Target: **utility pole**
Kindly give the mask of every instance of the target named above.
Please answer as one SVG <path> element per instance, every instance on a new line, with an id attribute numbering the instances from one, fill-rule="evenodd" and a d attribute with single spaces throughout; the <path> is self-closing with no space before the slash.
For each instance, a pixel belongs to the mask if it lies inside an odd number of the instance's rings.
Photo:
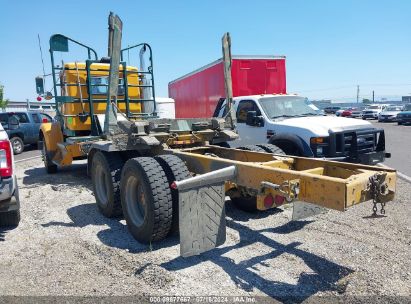
<path id="1" fill-rule="evenodd" d="M 357 105 L 359 102 L 359 96 L 360 88 L 359 87 L 361 86 L 357 85 Z"/>
<path id="2" fill-rule="evenodd" d="M 372 92 L 372 101 L 374 104 L 374 99 L 375 95 L 374 94 L 374 89 Z"/>

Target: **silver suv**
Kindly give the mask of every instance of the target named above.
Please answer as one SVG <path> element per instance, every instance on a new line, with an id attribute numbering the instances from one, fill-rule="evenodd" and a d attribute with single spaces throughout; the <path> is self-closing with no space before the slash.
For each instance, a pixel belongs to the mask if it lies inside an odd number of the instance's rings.
<path id="1" fill-rule="evenodd" d="M 15 174 L 13 150 L 7 134 L 0 123 L 0 226 L 18 226 L 20 219 L 20 205 L 17 181 Z"/>

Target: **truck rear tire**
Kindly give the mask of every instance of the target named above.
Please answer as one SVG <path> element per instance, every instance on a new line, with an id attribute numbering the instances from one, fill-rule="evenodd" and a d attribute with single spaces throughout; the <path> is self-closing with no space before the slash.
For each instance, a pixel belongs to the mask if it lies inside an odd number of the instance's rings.
<path id="1" fill-rule="evenodd" d="M 275 145 L 271 144 L 258 144 L 257 146 L 263 149 L 267 152 L 269 153 L 276 154 L 285 155 L 285 153 L 282 149 Z"/>
<path id="2" fill-rule="evenodd" d="M 42 150 L 42 157 L 45 169 L 48 174 L 53 174 L 57 172 L 57 165 L 52 162 L 49 153 L 47 152 L 47 148 L 46 143 L 47 142 L 43 141 Z"/>
<path id="3" fill-rule="evenodd" d="M 15 137 L 10 138 L 11 146 L 12 144 L 13 153 L 16 155 L 21 154 L 24 150 L 24 144 L 23 140 L 19 137 L 17 136 L 13 136 Z"/>
<path id="4" fill-rule="evenodd" d="M 17 227 L 20 221 L 20 210 L 14 210 L 16 211 L 2 212 L 0 214 L 0 226 L 3 227 Z"/>
<path id="5" fill-rule="evenodd" d="M 160 165 L 154 158 L 148 157 L 136 157 L 128 160 L 124 165 L 120 184 L 121 192 L 121 202 L 125 218 L 129 231 L 136 240 L 142 243 L 149 243 L 164 239 L 170 231 L 172 223 L 173 207 L 171 192 L 165 172 Z"/>
<path id="6" fill-rule="evenodd" d="M 168 185 L 170 185 L 175 181 L 180 181 L 191 177 L 190 173 L 186 165 L 183 160 L 178 157 L 174 155 L 161 155 L 155 157 L 155 158 L 161 166 L 165 173 L 168 181 Z M 172 223 L 171 227 L 170 234 L 177 233 L 179 230 L 179 196 L 178 189 L 171 189 L 172 203 L 173 210 L 172 219 Z"/>
<path id="7" fill-rule="evenodd" d="M 121 216 L 122 212 L 120 194 L 120 185 L 121 173 L 124 163 L 120 155 L 113 153 L 106 153 L 98 150 L 93 156 L 92 160 L 91 175 L 93 187 L 93 190 L 97 205 L 101 213 L 106 217 L 111 218 Z"/>
<path id="8" fill-rule="evenodd" d="M 262 148 L 256 145 L 245 145 L 247 146 L 242 146 L 237 148 L 237 149 L 249 151 L 260 152 L 265 152 L 267 151 Z"/>

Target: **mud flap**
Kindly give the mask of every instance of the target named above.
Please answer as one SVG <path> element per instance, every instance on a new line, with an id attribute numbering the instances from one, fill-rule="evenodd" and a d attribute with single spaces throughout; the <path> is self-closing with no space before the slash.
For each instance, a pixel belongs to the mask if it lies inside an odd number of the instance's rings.
<path id="1" fill-rule="evenodd" d="M 180 256 L 187 257 L 194 255 L 198 255 L 221 245 L 225 242 L 226 236 L 225 203 L 225 192 L 224 183 L 218 183 L 207 186 L 196 187 L 185 191 L 179 192 L 180 201 L 179 210 L 180 244 Z"/>
<path id="2" fill-rule="evenodd" d="M 327 209 L 313 204 L 300 201 L 295 201 L 293 204 L 293 209 L 292 220 L 294 221 L 302 219 L 319 214 L 324 213 L 328 211 Z"/>
<path id="3" fill-rule="evenodd" d="M 217 170 L 180 181 L 174 181 L 171 187 L 179 190 L 179 219 L 180 241 L 180 256 L 187 257 L 200 254 L 221 245 L 225 242 L 226 236 L 225 207 L 225 182 L 232 179 L 236 176 L 237 172 L 235 165 Z"/>

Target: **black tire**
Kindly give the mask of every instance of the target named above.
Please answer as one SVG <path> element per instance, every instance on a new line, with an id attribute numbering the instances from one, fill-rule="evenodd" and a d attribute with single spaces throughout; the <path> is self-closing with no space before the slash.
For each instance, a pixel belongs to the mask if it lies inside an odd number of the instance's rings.
<path id="1" fill-rule="evenodd" d="M 230 145 L 226 142 L 223 142 L 219 143 L 212 143 L 212 145 L 213 145 L 225 148 L 230 148 Z"/>
<path id="2" fill-rule="evenodd" d="M 398 125 L 402 125 L 402 122 L 397 122 Z"/>
<path id="3" fill-rule="evenodd" d="M 183 160 L 178 157 L 174 155 L 161 155 L 155 157 L 155 158 L 161 166 L 165 173 L 167 178 L 168 184 L 169 185 L 175 181 L 180 181 L 191 177 L 190 173 L 186 165 Z M 171 189 L 172 203 L 173 207 L 172 222 L 170 234 L 177 233 L 179 229 L 179 195 L 177 189 Z"/>
<path id="4" fill-rule="evenodd" d="M 238 147 L 237 149 L 249 151 L 260 152 L 265 152 L 267 151 L 262 148 L 256 145 L 245 145 L 247 146 Z"/>
<path id="5" fill-rule="evenodd" d="M 15 210 L 17 211 L 1 212 L 0 215 L 0 226 L 3 227 L 17 227 L 20 221 L 20 210 Z"/>
<path id="6" fill-rule="evenodd" d="M 172 223 L 173 207 L 171 192 L 165 172 L 160 165 L 154 158 L 148 157 L 136 157 L 128 160 L 124 165 L 120 184 L 121 192 L 121 202 L 125 218 L 129 231 L 136 240 L 142 243 L 150 243 L 154 241 L 159 241 L 165 238 L 170 231 Z"/>
<path id="7" fill-rule="evenodd" d="M 42 156 L 43 162 L 47 173 L 49 174 L 53 174 L 57 172 L 57 165 L 53 163 L 52 163 L 49 152 L 47 152 L 47 148 L 46 143 L 47 142 L 43 141 Z"/>
<path id="8" fill-rule="evenodd" d="M 16 155 L 21 154 L 24 150 L 24 143 L 22 139 L 20 137 L 16 136 L 14 138 L 13 136 L 10 140 L 13 150 L 14 155 Z"/>
<path id="9" fill-rule="evenodd" d="M 265 150 L 266 152 L 274 154 L 285 155 L 285 153 L 282 149 L 275 145 L 271 144 L 258 144 L 257 146 Z"/>
<path id="10" fill-rule="evenodd" d="M 121 173 L 124 163 L 121 157 L 116 153 L 108 153 L 100 151 L 97 151 L 93 156 L 92 160 L 91 175 L 93 187 L 93 191 L 98 208 L 103 215 L 109 218 L 117 217 L 122 215 L 122 211 L 120 195 L 120 187 Z"/>
<path id="11" fill-rule="evenodd" d="M 230 196 L 231 201 L 236 207 L 237 208 L 241 210 L 249 213 L 253 213 L 257 212 L 257 200 L 256 196 L 252 196 L 244 195 L 246 196 L 232 197 Z"/>

